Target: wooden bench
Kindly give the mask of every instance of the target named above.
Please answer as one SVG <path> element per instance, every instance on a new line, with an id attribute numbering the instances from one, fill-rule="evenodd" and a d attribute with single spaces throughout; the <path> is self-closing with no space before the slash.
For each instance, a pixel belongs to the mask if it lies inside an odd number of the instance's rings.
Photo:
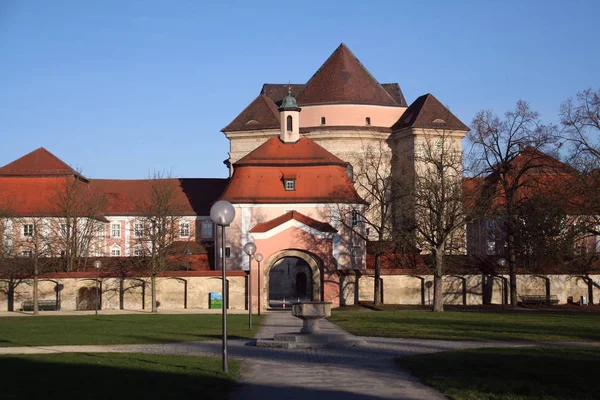
<path id="1" fill-rule="evenodd" d="M 558 304 L 558 299 L 556 295 L 524 295 L 520 297 L 520 302 L 523 306 L 528 305 L 549 305 Z"/>
<path id="2" fill-rule="evenodd" d="M 60 301 L 54 300 L 38 300 L 38 309 L 41 311 L 59 311 L 61 307 Z M 33 311 L 34 307 L 34 303 L 32 300 L 28 300 L 21 303 L 21 311 Z"/>

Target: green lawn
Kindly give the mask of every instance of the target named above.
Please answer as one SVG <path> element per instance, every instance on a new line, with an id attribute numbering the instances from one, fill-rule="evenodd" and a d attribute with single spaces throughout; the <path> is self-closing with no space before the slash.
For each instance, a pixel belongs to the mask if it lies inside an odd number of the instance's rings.
<path id="1" fill-rule="evenodd" d="M 102 344 L 137 344 L 211 340 L 221 338 L 221 314 L 201 314 L 155 315 L 145 314 L 143 315 L 109 315 L 14 317 L 0 317 L 0 346 L 71 345 Z M 253 331 L 249 330 L 247 324 L 248 316 L 240 314 L 228 315 L 228 338 L 252 338 L 262 321 L 256 314 L 253 318 Z"/>
<path id="2" fill-rule="evenodd" d="M 397 359 L 398 365 L 409 370 L 426 384 L 434 387 L 451 398 L 457 400 L 522 400 L 543 399 L 547 400 L 572 399 L 599 399 L 600 381 L 597 376 L 600 366 L 600 348 L 538 348 L 484 349 L 450 352 L 405 357 Z"/>
<path id="3" fill-rule="evenodd" d="M 101 399 L 225 399 L 230 389 L 234 386 L 239 370 L 239 361 L 229 360 L 230 373 L 226 375 L 221 372 L 221 358 L 127 353 L 60 353 L 62 354 L 39 355 L 0 356 L 0 366 L 3 384 L 0 393 L 0 399 L 58 399 L 62 400 Z"/>
<path id="4" fill-rule="evenodd" d="M 584 314 L 563 312 L 538 312 L 534 311 L 520 312 L 450 312 L 436 313 L 425 311 L 382 311 L 348 312 L 335 310 L 329 320 L 356 335 L 365 336 L 465 340 L 504 340 L 511 341 L 520 340 L 543 341 L 600 341 L 600 315 L 593 313 Z"/>

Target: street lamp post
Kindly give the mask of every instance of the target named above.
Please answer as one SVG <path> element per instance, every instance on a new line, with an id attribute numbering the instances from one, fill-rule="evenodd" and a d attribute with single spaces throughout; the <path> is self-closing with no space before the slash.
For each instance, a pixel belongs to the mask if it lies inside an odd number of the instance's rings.
<path id="1" fill-rule="evenodd" d="M 232 204 L 224 200 L 220 200 L 213 204 L 210 210 L 210 218 L 215 224 L 221 227 L 221 258 L 222 280 L 222 368 L 224 373 L 228 373 L 227 346 L 227 294 L 226 273 L 225 252 L 226 248 L 225 243 L 225 227 L 229 225 L 233 220 L 235 216 L 235 210 Z"/>
<path id="2" fill-rule="evenodd" d="M 258 316 L 262 315 L 261 314 L 261 277 L 260 264 L 263 259 L 263 255 L 261 253 L 257 253 L 254 257 L 258 264 L 258 270 L 257 268 L 258 278 Z"/>
<path id="3" fill-rule="evenodd" d="M 253 242 L 249 242 L 244 245 L 243 251 L 249 256 L 248 279 L 248 304 L 249 316 L 248 323 L 249 329 L 252 329 L 252 283 L 251 264 L 253 256 L 256 251 L 256 246 Z"/>
<path id="4" fill-rule="evenodd" d="M 96 260 L 94 263 L 94 267 L 96 268 L 97 273 L 95 299 L 95 315 L 97 316 L 98 315 L 99 301 L 98 303 L 99 293 L 99 279 L 100 279 L 99 275 L 99 271 L 101 267 L 102 264 L 100 260 Z"/>
<path id="5" fill-rule="evenodd" d="M 506 298 L 505 281 L 505 280 L 504 276 L 501 276 L 502 287 L 501 300 L 502 310 L 504 310 L 505 302 Z M 498 264 L 503 270 L 507 262 L 505 258 L 499 258 L 497 261 Z"/>

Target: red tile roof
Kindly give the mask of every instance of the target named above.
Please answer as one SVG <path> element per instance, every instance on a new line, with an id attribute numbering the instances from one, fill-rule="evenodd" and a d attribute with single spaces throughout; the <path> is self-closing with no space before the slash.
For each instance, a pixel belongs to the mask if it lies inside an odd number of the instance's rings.
<path id="1" fill-rule="evenodd" d="M 405 111 L 396 123 L 392 127 L 393 131 L 409 128 L 439 129 L 452 130 L 463 130 L 467 131 L 470 129 L 453 114 L 437 99 L 431 94 L 426 94 L 416 99 Z"/>
<path id="2" fill-rule="evenodd" d="M 278 137 L 273 137 L 234 164 L 234 173 L 221 198 L 234 203 L 363 203 L 350 180 L 346 169 L 347 163 L 330 153 L 310 139 L 302 136 L 297 143 L 282 143 Z M 284 178 L 295 179 L 295 190 L 285 190 L 284 183 Z"/>
<path id="3" fill-rule="evenodd" d="M 274 102 L 268 97 L 262 94 L 260 94 L 229 124 L 221 130 L 224 132 L 234 131 L 253 130 L 280 128 L 279 112 Z"/>
<path id="4" fill-rule="evenodd" d="M 335 104 L 367 104 L 389 106 L 401 106 L 377 81 L 343 43 L 342 43 L 309 80 L 301 93 L 297 97 L 298 105 Z"/>
<path id="5" fill-rule="evenodd" d="M 272 84 L 264 83 L 260 93 L 270 98 L 278 107 L 281 105 L 282 101 L 287 95 L 288 89 L 289 89 L 294 97 L 297 97 L 300 92 L 305 88 L 305 84 Z"/>
<path id="6" fill-rule="evenodd" d="M 68 165 L 44 148 L 41 147 L 0 168 L 0 176 L 80 176 L 85 179 Z"/>
<path id="7" fill-rule="evenodd" d="M 241 166 L 252 165 L 266 165 L 283 166 L 306 165 L 338 165 L 346 167 L 347 163 L 326 150 L 311 139 L 302 136 L 296 143 L 284 143 L 277 137 L 272 137 L 256 149 L 234 163 L 234 168 Z"/>
<path id="8" fill-rule="evenodd" d="M 293 219 L 300 222 L 305 225 L 322 232 L 336 233 L 338 231 L 328 223 L 323 222 L 316 220 L 296 211 L 290 211 L 283 215 L 266 222 L 255 225 L 250 231 L 252 233 L 262 233 L 267 232 L 278 226 L 279 226 Z"/>
<path id="9" fill-rule="evenodd" d="M 302 91 L 307 84 L 264 84 L 261 90 L 261 94 L 268 96 L 277 106 L 280 106 L 283 99 L 287 94 L 288 88 L 290 88 L 293 96 L 297 97 Z M 407 103 L 398 83 L 382 83 L 381 85 L 383 88 L 400 106 L 407 107 Z"/>
<path id="10" fill-rule="evenodd" d="M 14 216 L 60 216 L 62 212 L 57 204 L 59 196 L 65 193 L 64 188 L 67 183 L 66 179 L 76 179 L 73 177 L 64 176 L 42 177 L 6 177 L 0 176 L 0 209 Z M 77 179 L 74 184 L 82 186 L 82 196 L 89 196 L 91 201 L 92 194 L 87 183 Z"/>

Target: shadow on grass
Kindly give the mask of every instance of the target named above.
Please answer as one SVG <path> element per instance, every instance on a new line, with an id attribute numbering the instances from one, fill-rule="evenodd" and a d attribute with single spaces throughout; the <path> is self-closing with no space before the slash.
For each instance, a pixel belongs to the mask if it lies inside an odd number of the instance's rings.
<path id="1" fill-rule="evenodd" d="M 600 349 L 594 348 L 539 348 L 503 349 L 491 348 L 405 357 L 396 360 L 400 366 L 408 369 L 425 383 L 432 386 L 453 398 L 502 399 L 597 399 L 600 391 L 600 382 L 597 378 L 597 372 L 600 368 Z"/>
<path id="2" fill-rule="evenodd" d="M 109 354 L 65 353 L 65 354 L 16 356 L 1 356 L 0 360 L 3 382 L 10 382 L 3 385 L 0 399 L 59 399 L 63 400 L 98 399 L 155 399 L 178 398 L 224 399 L 235 384 L 234 378 L 240 366 L 237 362 L 232 362 L 232 377 L 220 373 L 220 360 L 216 358 L 208 358 L 139 354 L 135 353 Z"/>

